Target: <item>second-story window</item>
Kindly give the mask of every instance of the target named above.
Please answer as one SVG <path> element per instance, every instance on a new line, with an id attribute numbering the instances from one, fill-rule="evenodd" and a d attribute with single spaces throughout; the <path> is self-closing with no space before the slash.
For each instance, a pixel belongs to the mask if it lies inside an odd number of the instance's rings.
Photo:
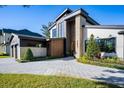
<path id="1" fill-rule="evenodd" d="M 58 35 L 59 33 L 59 37 L 64 37 L 64 23 L 62 22 L 58 24 L 58 33 L 59 31 Z"/>
<path id="2" fill-rule="evenodd" d="M 57 33 L 56 29 L 53 29 L 52 32 L 52 37 L 55 38 L 57 37 Z"/>

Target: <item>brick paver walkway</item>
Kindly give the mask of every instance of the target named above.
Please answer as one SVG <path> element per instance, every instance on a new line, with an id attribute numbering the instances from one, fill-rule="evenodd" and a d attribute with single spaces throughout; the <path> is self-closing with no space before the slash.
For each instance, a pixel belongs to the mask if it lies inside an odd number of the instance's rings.
<path id="1" fill-rule="evenodd" d="M 90 65 L 80 63 L 76 62 L 76 60 L 71 57 L 67 57 L 69 58 L 64 58 L 52 60 L 41 61 L 33 62 L 23 63 L 19 63 L 15 62 L 15 60 L 11 58 L 5 59 L 0 59 L 0 73 L 15 73 L 19 74 L 25 73 L 30 74 L 34 74 L 51 75 L 57 75 L 68 76 L 80 78 L 92 79 L 95 80 L 104 81 L 110 83 L 121 85 L 124 85 L 124 70 L 112 69 L 113 68 L 102 67 Z"/>

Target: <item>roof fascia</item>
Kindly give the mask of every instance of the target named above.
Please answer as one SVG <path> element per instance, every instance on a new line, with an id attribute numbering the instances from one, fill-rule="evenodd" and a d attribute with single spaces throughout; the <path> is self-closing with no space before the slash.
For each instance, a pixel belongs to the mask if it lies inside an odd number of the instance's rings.
<path id="1" fill-rule="evenodd" d="M 86 28 L 91 28 L 104 29 L 124 29 L 124 25 L 85 25 Z"/>
<path id="2" fill-rule="evenodd" d="M 68 15 L 64 18 L 66 20 L 70 18 L 80 14 L 85 17 L 87 21 L 93 24 L 98 25 L 100 24 L 98 23 L 90 17 L 89 18 L 87 11 L 86 13 L 83 9 L 79 9 L 75 11 Z"/>
<path id="3" fill-rule="evenodd" d="M 66 8 L 55 20 L 57 21 L 64 13 L 68 11 L 72 12 L 72 10 L 68 8 Z"/>
<path id="4" fill-rule="evenodd" d="M 56 25 L 56 22 L 55 22 L 47 29 L 50 30 Z"/>
<path id="5" fill-rule="evenodd" d="M 77 10 L 73 12 L 65 17 L 64 20 L 66 20 L 79 14 L 81 14 L 81 10 Z"/>

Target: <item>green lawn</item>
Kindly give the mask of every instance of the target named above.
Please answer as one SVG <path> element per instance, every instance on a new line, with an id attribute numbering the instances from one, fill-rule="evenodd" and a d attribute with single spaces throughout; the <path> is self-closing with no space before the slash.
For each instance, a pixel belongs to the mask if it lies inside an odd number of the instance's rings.
<path id="1" fill-rule="evenodd" d="M 119 86 L 104 83 L 100 82 L 93 81 L 85 79 L 80 79 L 68 77 L 64 77 L 52 76 L 34 75 L 26 74 L 0 74 L 0 87 L 3 88 L 111 88 L 116 87 L 116 88 Z"/>
<path id="2" fill-rule="evenodd" d="M 11 56 L 0 56 L 0 58 L 9 58 Z"/>

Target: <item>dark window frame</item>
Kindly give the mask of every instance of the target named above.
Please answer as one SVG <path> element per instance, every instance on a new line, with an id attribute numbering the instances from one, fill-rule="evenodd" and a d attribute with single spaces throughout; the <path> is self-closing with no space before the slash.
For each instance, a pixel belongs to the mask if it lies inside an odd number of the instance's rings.
<path id="1" fill-rule="evenodd" d="M 96 42 L 100 48 L 101 53 L 102 52 L 106 52 L 110 53 L 111 52 L 115 52 L 116 54 L 116 37 L 113 37 L 109 38 L 102 38 L 96 39 L 95 38 Z M 87 49 L 88 40 L 85 40 L 85 53 Z M 110 47 L 111 47 L 111 48 L 110 49 Z"/>

